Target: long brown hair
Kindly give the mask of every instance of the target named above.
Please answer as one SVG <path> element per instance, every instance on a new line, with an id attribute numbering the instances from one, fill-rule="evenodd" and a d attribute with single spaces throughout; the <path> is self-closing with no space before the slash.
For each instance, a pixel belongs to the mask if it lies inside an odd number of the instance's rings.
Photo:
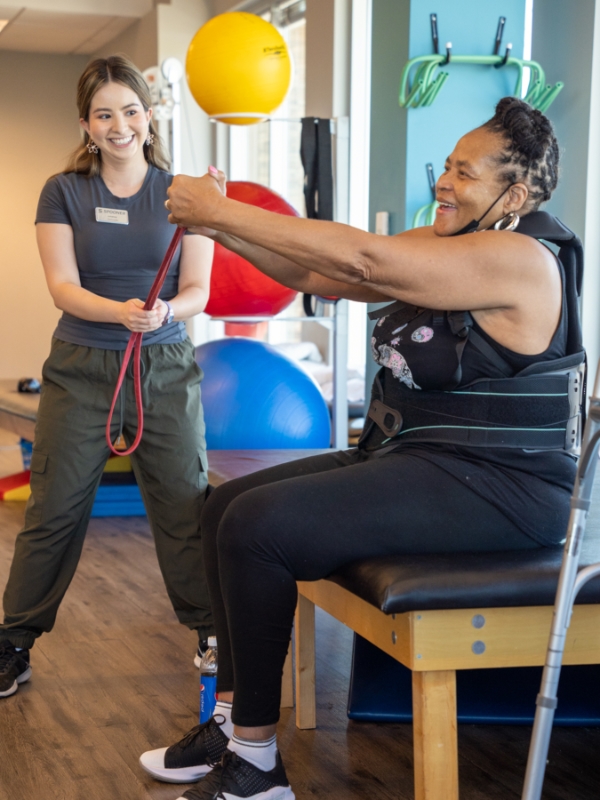
<path id="1" fill-rule="evenodd" d="M 79 79 L 77 93 L 77 104 L 80 118 L 88 120 L 93 97 L 100 88 L 109 82 L 117 82 L 133 90 L 139 99 L 145 111 L 148 111 L 152 104 L 149 89 L 141 73 L 129 59 L 120 55 L 114 55 L 105 59 L 99 58 L 90 62 Z M 92 177 L 100 174 L 101 164 L 101 152 L 89 153 L 87 146 L 91 139 L 87 132 L 82 129 L 82 142 L 71 155 L 63 173 L 79 173 Z M 164 171 L 170 171 L 170 161 L 151 118 L 148 131 L 155 136 L 152 145 L 144 144 L 144 155 L 147 162 Z"/>

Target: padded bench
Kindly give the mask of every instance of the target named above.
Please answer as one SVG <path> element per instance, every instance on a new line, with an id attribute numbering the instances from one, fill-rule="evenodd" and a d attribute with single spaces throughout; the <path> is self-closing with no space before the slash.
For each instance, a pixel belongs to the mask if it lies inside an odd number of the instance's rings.
<path id="1" fill-rule="evenodd" d="M 371 559 L 349 565 L 326 580 L 299 583 L 299 600 L 296 615 L 296 725 L 304 729 L 316 727 L 314 618 L 317 605 L 412 671 L 415 800 L 459 800 L 456 701 L 456 670 L 540 665 L 544 663 L 563 548 L 537 550 L 495 553 L 423 555 Z M 575 608 L 565 651 L 564 664 L 600 664 L 600 580 L 596 579 L 583 588 Z M 580 567 L 600 561 L 600 512 L 591 508 Z"/>

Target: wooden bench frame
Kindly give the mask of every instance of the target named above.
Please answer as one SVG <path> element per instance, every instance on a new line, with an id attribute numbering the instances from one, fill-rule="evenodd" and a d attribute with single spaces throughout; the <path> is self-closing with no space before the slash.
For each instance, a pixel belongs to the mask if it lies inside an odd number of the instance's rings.
<path id="1" fill-rule="evenodd" d="M 325 580 L 298 583 L 299 596 L 295 624 L 296 726 L 301 729 L 316 728 L 315 667 L 315 606 L 319 607 L 412 670 L 415 800 L 459 800 L 456 692 L 456 670 L 499 667 L 539 666 L 544 664 L 553 610 L 549 607 L 484 608 L 417 611 L 388 615 L 335 583 Z M 564 655 L 564 664 L 600 664 L 600 605 L 580 605 L 575 607 Z"/>

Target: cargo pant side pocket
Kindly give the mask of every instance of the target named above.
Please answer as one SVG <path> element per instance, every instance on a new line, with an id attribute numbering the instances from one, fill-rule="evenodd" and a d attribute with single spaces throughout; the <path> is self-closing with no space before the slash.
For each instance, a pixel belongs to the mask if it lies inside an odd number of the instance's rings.
<path id="1" fill-rule="evenodd" d="M 41 521 L 46 492 L 48 455 L 39 451 L 34 447 L 32 453 L 30 472 L 30 482 L 31 494 L 27 504 L 25 522 L 26 527 L 37 524 Z"/>

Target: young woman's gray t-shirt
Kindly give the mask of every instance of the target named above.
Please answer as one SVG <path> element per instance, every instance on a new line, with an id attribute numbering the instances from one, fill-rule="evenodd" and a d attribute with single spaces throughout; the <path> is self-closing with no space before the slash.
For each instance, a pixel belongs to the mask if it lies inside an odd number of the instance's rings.
<path id="1" fill-rule="evenodd" d="M 109 191 L 101 177 L 88 177 L 75 173 L 60 174 L 50 179 L 43 188 L 37 210 L 36 223 L 56 223 L 69 225 L 73 228 L 75 252 L 82 287 L 100 296 L 121 302 L 134 298 L 145 300 L 173 235 L 176 226 L 169 224 L 164 204 L 173 176 L 150 165 L 142 187 L 134 196 L 119 199 Z M 125 349 L 131 332 L 121 324 L 86 321 L 64 312 L 54 333 L 55 338 L 71 343 L 110 350 Z M 173 322 L 143 336 L 142 345 L 180 343 L 187 335 L 183 322 Z M 174 258 L 160 295 L 166 301 L 178 294 L 180 248 Z M 96 208 L 127 211 L 128 224 L 96 221 Z"/>

